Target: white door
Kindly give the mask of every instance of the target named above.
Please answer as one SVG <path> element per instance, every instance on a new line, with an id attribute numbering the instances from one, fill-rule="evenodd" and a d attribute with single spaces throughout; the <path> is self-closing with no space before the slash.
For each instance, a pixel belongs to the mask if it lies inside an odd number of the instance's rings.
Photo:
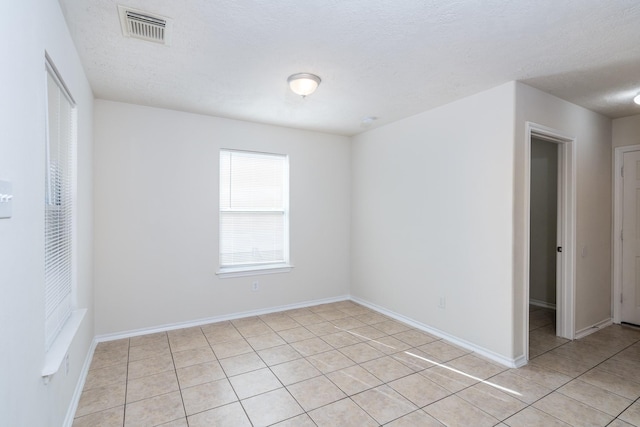
<path id="1" fill-rule="evenodd" d="M 634 324 L 640 325 L 640 151 L 623 153 L 623 185 L 622 256 L 622 298 L 621 321 Z"/>

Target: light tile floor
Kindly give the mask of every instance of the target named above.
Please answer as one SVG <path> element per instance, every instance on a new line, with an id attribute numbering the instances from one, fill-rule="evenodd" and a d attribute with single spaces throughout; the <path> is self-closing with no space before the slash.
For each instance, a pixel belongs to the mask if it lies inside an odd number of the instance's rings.
<path id="1" fill-rule="evenodd" d="M 73 426 L 271 426 L 443 426 L 640 426 L 640 330 L 614 325 L 572 343 L 554 337 L 552 312 L 531 308 L 531 361 L 521 369 L 509 369 L 349 301 L 334 303 L 102 343 L 97 346 L 76 414 Z"/>
<path id="2" fill-rule="evenodd" d="M 529 355 L 530 359 L 547 352 L 568 342 L 569 340 L 562 338 L 556 336 L 556 324 L 555 310 L 548 309 L 530 305 L 529 308 Z"/>

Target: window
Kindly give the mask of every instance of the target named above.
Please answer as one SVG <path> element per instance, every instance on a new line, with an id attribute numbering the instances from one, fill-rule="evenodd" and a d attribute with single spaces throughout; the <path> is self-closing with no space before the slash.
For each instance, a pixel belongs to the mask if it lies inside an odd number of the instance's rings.
<path id="1" fill-rule="evenodd" d="M 49 349 L 72 313 L 73 248 L 72 243 L 74 218 L 73 195 L 74 187 L 74 160 L 76 129 L 76 118 L 75 103 L 52 64 L 47 59 L 47 111 L 46 120 L 47 126 L 45 160 L 45 198 L 44 202 L 45 246 L 45 348 Z"/>
<path id="2" fill-rule="evenodd" d="M 270 154 L 241 151 L 221 150 L 220 155 L 220 269 L 219 274 L 245 272 L 270 269 L 289 268 L 288 179 L 288 157 L 284 155 Z"/>

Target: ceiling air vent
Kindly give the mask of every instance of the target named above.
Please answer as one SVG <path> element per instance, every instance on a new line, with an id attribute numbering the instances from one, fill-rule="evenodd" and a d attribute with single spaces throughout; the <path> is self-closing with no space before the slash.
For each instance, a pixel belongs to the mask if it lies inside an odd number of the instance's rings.
<path id="1" fill-rule="evenodd" d="M 143 11 L 119 5 L 118 6 L 119 13 L 123 35 L 127 37 L 135 38 L 167 45 L 170 45 L 170 33 L 172 25 L 172 21 L 168 18 Z"/>

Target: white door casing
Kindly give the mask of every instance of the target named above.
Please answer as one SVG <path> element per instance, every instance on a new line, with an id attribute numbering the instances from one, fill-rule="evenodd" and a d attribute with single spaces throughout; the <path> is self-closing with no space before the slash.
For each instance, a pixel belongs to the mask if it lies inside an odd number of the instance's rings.
<path id="1" fill-rule="evenodd" d="M 622 237 L 623 229 L 623 179 L 622 175 L 624 158 L 625 154 L 638 151 L 640 153 L 640 145 L 614 147 L 612 175 L 613 189 L 613 225 L 612 242 L 613 252 L 612 279 L 613 283 L 611 300 L 612 302 L 613 322 L 618 324 L 622 322 L 622 287 L 623 265 L 623 249 L 622 245 L 623 241 Z"/>
<path id="2" fill-rule="evenodd" d="M 622 194 L 622 280 L 620 321 L 640 325 L 640 150 L 623 153 Z"/>
<path id="3" fill-rule="evenodd" d="M 575 339 L 575 245 L 576 207 L 576 138 L 562 133 L 561 131 L 531 122 L 526 122 L 525 149 L 525 175 L 524 191 L 525 209 L 525 227 L 523 247 L 525 263 L 523 306 L 524 319 L 525 355 L 528 361 L 528 328 L 529 298 L 530 214 L 530 188 L 531 140 L 532 136 L 559 144 L 558 168 L 558 246 L 562 246 L 562 252 L 558 253 L 557 274 L 557 335 L 569 339 Z"/>

